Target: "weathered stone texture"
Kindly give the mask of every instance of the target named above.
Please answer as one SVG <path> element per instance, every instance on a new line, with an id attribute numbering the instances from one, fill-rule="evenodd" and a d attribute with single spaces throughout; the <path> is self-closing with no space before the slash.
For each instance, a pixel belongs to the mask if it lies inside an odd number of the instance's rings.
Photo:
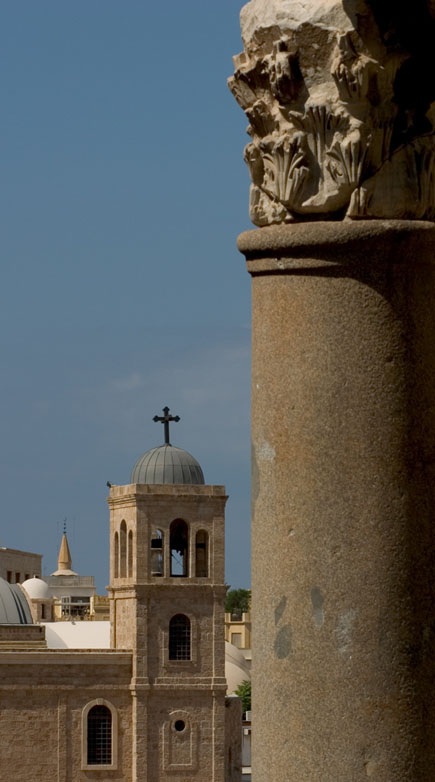
<path id="1" fill-rule="evenodd" d="M 433 4 L 418 0 L 412 6 L 395 2 L 374 3 L 368 0 L 252 0 L 242 9 L 241 18 L 244 52 L 235 59 L 236 74 L 230 81 L 230 89 L 248 117 L 252 142 L 246 147 L 245 156 L 252 179 L 250 209 L 252 222 L 259 226 L 327 216 L 337 219 L 369 217 L 435 219 L 435 86 L 430 76 L 435 69 L 435 23 L 433 17 Z"/>
<path id="2" fill-rule="evenodd" d="M 18 580 L 20 583 L 26 579 L 35 575 L 40 578 L 41 576 L 41 565 L 42 555 L 22 551 L 13 549 L 0 547 L 0 577 L 8 581 L 8 573 L 10 573 L 12 583 L 16 583 L 18 574 Z"/>
<path id="3" fill-rule="evenodd" d="M 239 739 L 240 730 L 240 726 L 242 722 L 242 699 L 231 696 L 226 698 L 225 703 L 225 759 L 227 764 L 226 771 L 225 782 L 240 782 L 240 770 L 242 766 L 242 760 L 241 743 Z"/>
<path id="4" fill-rule="evenodd" d="M 111 510 L 111 579 L 110 590 L 113 643 L 117 648 L 133 649 L 132 694 L 134 698 L 132 728 L 137 780 L 149 782 L 178 779 L 199 782 L 223 782 L 225 778 L 225 663 L 224 622 L 224 512 L 226 500 L 224 486 L 134 484 L 111 488 L 109 503 Z M 171 576 L 170 526 L 175 519 L 184 519 L 188 530 L 188 576 Z M 169 660 L 169 627 L 171 618 L 178 614 L 186 615 L 190 622 L 190 660 Z M 208 572 L 200 577 L 196 572 L 196 535 L 200 530 L 208 533 L 207 554 Z M 157 529 L 161 534 L 161 572 L 153 569 L 153 535 Z M 127 544 L 125 570 L 121 563 L 120 544 L 123 533 Z M 176 721 L 184 723 L 185 729 L 178 731 L 175 727 Z"/>
<path id="5" fill-rule="evenodd" d="M 111 702 L 118 712 L 119 726 L 118 736 L 119 758 L 118 769 L 105 774 L 117 782 L 131 782 L 131 699 L 129 688 L 131 677 L 131 656 L 111 653 L 61 652 L 16 652 L 0 653 L 0 780 L 36 780 L 40 782 L 84 782 L 89 779 L 89 772 L 81 771 L 82 755 L 82 710 L 94 698 L 104 698 Z"/>
<path id="6" fill-rule="evenodd" d="M 375 779 L 379 782 L 431 782 L 435 781 L 435 627 L 433 609 L 435 602 L 435 353 L 434 348 L 435 226 L 428 223 L 385 221 L 304 224 L 265 228 L 243 234 L 238 241 L 252 275 L 253 301 L 253 476 L 252 577 L 253 601 L 253 782 L 288 782 Z"/>

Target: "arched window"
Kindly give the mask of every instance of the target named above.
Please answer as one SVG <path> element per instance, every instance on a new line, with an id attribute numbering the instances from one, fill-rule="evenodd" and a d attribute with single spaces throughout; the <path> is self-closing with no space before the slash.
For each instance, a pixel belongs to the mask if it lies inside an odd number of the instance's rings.
<path id="1" fill-rule="evenodd" d="M 82 769 L 95 769 L 100 768 L 117 769 L 117 712 L 113 705 L 102 699 L 97 699 L 86 705 L 82 713 Z"/>
<path id="2" fill-rule="evenodd" d="M 208 532 L 201 530 L 196 533 L 195 558 L 195 573 L 196 577 L 208 577 Z"/>
<path id="3" fill-rule="evenodd" d="M 191 660 L 191 628 L 189 618 L 181 614 L 177 614 L 170 620 L 169 629 L 169 660 Z"/>
<path id="4" fill-rule="evenodd" d="M 118 532 L 115 532 L 114 539 L 114 578 L 118 578 L 119 576 L 119 537 Z"/>
<path id="5" fill-rule="evenodd" d="M 126 553 L 127 543 L 127 529 L 125 520 L 122 520 L 120 527 L 120 577 L 125 579 L 126 575 L 126 559 L 127 551 Z"/>
<path id="6" fill-rule="evenodd" d="M 112 759 L 112 717 L 110 709 L 104 705 L 97 705 L 92 707 L 88 714 L 87 727 L 87 765 L 111 765 Z"/>
<path id="7" fill-rule="evenodd" d="M 128 534 L 128 577 L 132 579 L 133 573 L 133 533 L 131 529 Z"/>
<path id="8" fill-rule="evenodd" d="M 151 576 L 163 576 L 163 536 L 163 532 L 159 529 L 154 529 L 151 534 Z"/>
<path id="9" fill-rule="evenodd" d="M 170 548 L 171 576 L 185 577 L 188 576 L 188 527 L 185 521 L 181 519 L 176 519 L 171 523 L 170 530 Z"/>

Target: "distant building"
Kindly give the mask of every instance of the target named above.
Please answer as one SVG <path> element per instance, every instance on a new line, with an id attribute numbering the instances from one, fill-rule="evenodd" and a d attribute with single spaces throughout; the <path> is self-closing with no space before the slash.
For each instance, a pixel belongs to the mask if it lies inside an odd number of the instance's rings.
<path id="1" fill-rule="evenodd" d="M 250 681 L 252 657 L 251 650 L 251 612 L 242 613 L 225 613 L 225 640 L 232 645 L 233 651 L 227 650 L 227 678 L 229 686 L 227 691 L 234 692 L 242 681 Z M 242 782 L 250 782 L 251 778 L 251 712 L 247 711 L 243 716 L 242 731 Z M 230 690 L 231 676 L 234 665 L 234 681 L 238 683 Z"/>
<path id="2" fill-rule="evenodd" d="M 20 583 L 36 575 L 39 579 L 41 576 L 41 569 L 42 555 L 29 552 L 4 547 L 0 547 L 0 577 L 4 579 L 9 583 Z"/>
<path id="3" fill-rule="evenodd" d="M 72 569 L 72 561 L 66 532 L 63 533 L 58 559 L 58 567 L 56 571 L 44 579 L 47 584 L 54 599 L 54 614 L 55 620 L 68 620 L 72 618 L 89 619 L 93 610 L 96 593 L 96 589 L 93 576 L 81 576 Z M 106 610 L 104 617 L 108 618 Z M 107 599 L 107 610 L 108 608 L 108 597 Z"/>
<path id="4" fill-rule="evenodd" d="M 250 782 L 251 778 L 251 737 L 252 733 L 251 720 L 251 711 L 247 711 L 243 716 L 242 729 L 242 782 Z"/>
<path id="5" fill-rule="evenodd" d="M 225 613 L 225 640 L 241 651 L 249 669 L 251 668 L 251 613 L 250 611 L 241 614 L 237 613 Z"/>
<path id="6" fill-rule="evenodd" d="M 189 453 L 166 443 L 139 458 L 128 484 L 110 487 L 110 622 L 79 622 L 95 594 L 93 579 L 84 580 L 73 571 L 67 538 L 62 539 L 58 568 L 45 582 L 35 578 L 27 579 L 23 587 L 0 579 L 0 779 L 39 782 L 102 780 L 146 782 L 241 782 L 241 699 L 226 696 L 224 621 L 224 535 L 226 494 L 224 486 L 206 485 L 200 466 Z M 65 610 L 63 622 L 42 623 L 42 607 L 52 600 L 54 594 Z M 37 609 L 41 624 L 31 622 Z"/>

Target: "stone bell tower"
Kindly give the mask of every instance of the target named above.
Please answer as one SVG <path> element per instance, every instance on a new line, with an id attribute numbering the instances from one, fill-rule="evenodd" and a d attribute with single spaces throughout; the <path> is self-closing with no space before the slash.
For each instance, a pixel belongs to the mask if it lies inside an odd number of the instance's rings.
<path id="1" fill-rule="evenodd" d="M 138 782 L 163 782 L 182 775 L 183 782 L 191 779 L 200 782 L 224 782 L 225 657 L 223 628 L 224 618 L 224 532 L 226 495 L 224 486 L 205 485 L 201 466 L 188 452 L 171 445 L 169 441 L 169 422 L 180 420 L 169 416 L 169 408 L 164 408 L 164 416 L 154 418 L 165 425 L 165 443 L 141 456 L 132 470 L 130 485 L 111 486 L 108 502 L 110 509 L 111 561 L 110 585 L 112 648 L 133 650 L 133 676 L 131 688 L 133 703 L 133 781 Z"/>

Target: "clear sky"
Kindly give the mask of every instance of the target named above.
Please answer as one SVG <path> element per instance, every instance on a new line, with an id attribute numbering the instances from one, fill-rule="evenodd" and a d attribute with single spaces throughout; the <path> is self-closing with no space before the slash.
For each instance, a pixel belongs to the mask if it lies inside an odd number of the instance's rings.
<path id="1" fill-rule="evenodd" d="M 0 387 L 2 504 L 1 545 L 42 553 L 45 574 L 55 569 L 64 517 L 68 528 L 74 568 L 82 575 L 95 574 L 100 592 L 108 582 L 108 517 L 106 481 L 126 484 L 137 457 L 163 440 L 163 427 L 151 420 L 167 404 L 182 420 L 173 426 L 172 443 L 190 451 L 201 462 L 207 483 L 225 484 L 230 497 L 227 507 L 227 581 L 233 586 L 249 586 L 249 523 L 250 281 L 235 245 L 238 232 L 251 227 L 248 215 L 248 176 L 242 157 L 246 120 L 225 84 L 233 70 L 231 56 L 242 50 L 238 21 L 241 0 L 197 0 L 154 2 L 139 0 L 3 0 L 0 11 L 1 135 L 1 383 Z"/>

